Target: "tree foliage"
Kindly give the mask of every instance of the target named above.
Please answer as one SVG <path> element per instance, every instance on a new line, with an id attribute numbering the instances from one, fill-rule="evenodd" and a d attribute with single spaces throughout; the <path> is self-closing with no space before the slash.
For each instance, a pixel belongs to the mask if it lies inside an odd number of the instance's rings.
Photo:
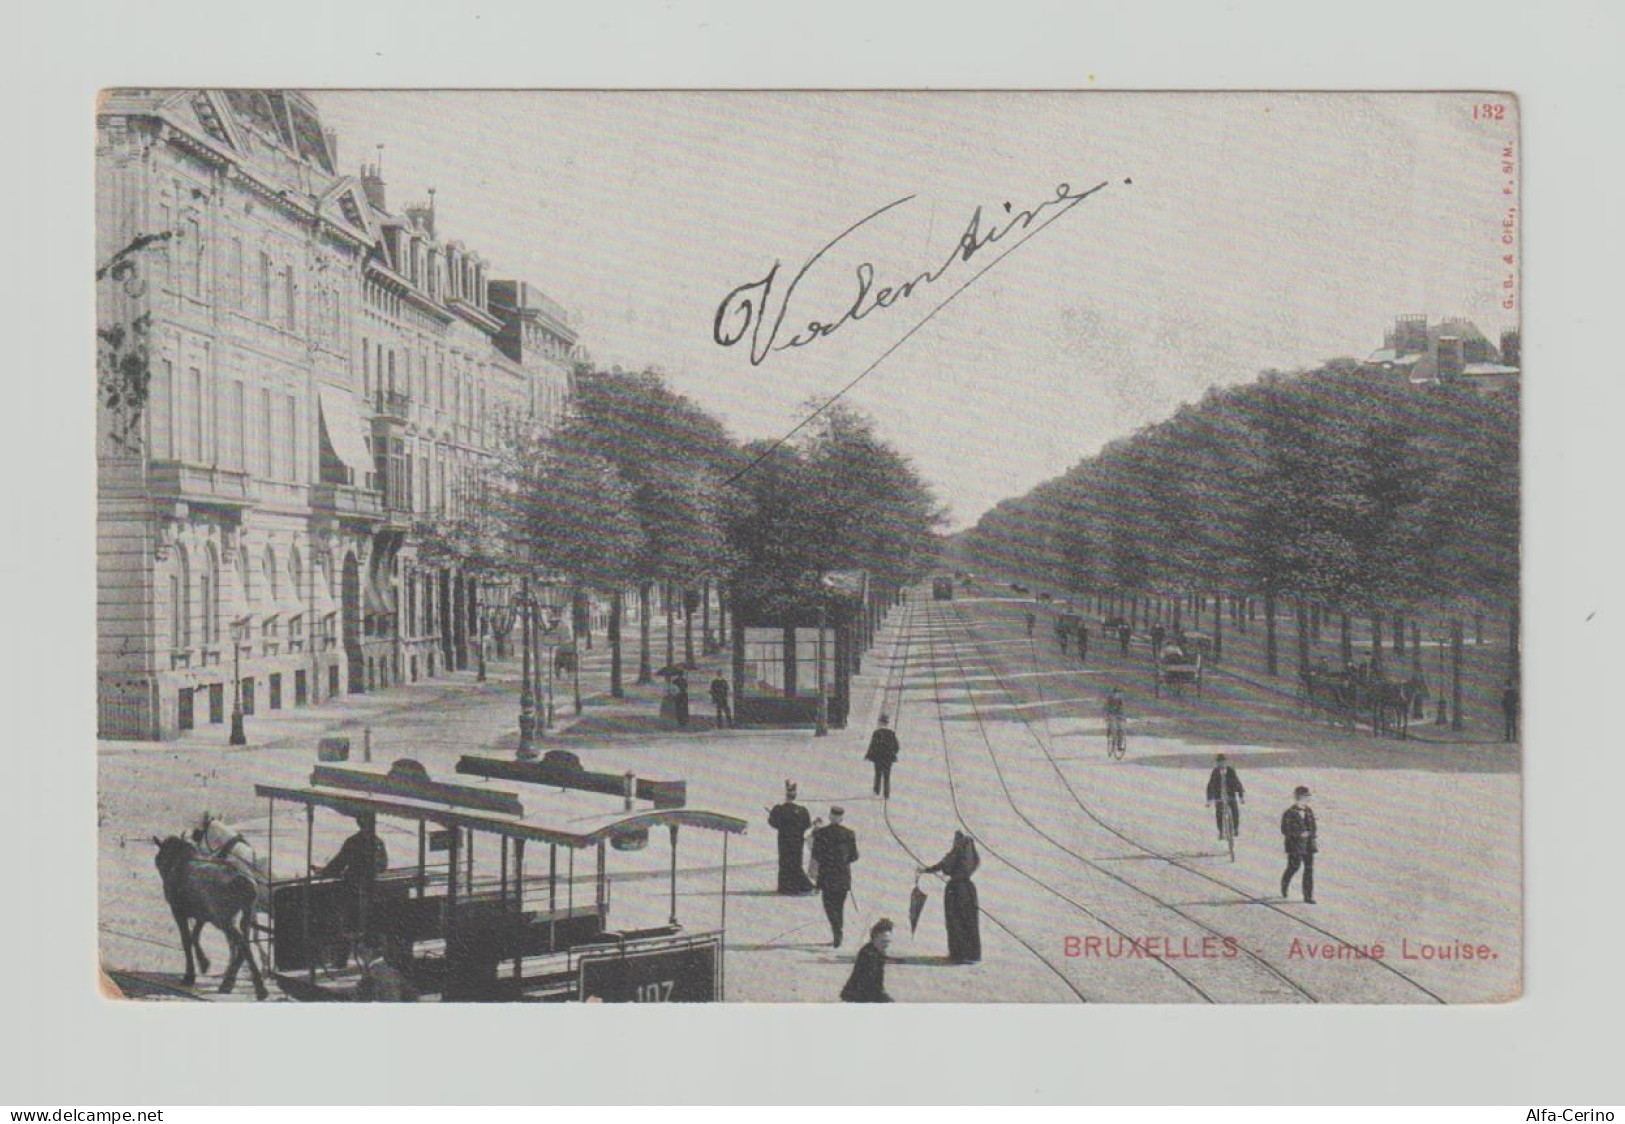
<path id="1" fill-rule="evenodd" d="M 1042 573 L 1082 590 L 1171 594 L 1223 590 L 1312 600 L 1364 612 L 1514 592 L 1518 578 L 1518 399 L 1509 395 L 1484 396 L 1456 384 L 1419 387 L 1362 372 L 1350 361 L 1338 361 L 1293 377 L 1270 372 L 1247 386 L 1213 390 L 1169 419 L 1115 443 L 1023 497 L 999 505 L 965 536 L 964 550 L 980 564 Z"/>

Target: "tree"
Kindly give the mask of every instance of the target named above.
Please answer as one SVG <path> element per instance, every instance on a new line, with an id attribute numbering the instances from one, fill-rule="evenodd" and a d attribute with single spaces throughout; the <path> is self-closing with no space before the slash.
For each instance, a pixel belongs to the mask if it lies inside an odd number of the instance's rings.
<path id="1" fill-rule="evenodd" d="M 600 372 L 584 366 L 577 371 L 570 418 L 565 427 L 569 438 L 616 468 L 632 489 L 631 510 L 644 536 L 642 547 L 627 575 L 639 585 L 641 620 L 639 683 L 652 681 L 650 646 L 650 595 L 654 581 L 689 584 L 724 571 L 728 563 L 723 514 L 734 498 L 724 482 L 737 463 L 738 451 L 722 424 L 686 397 L 671 390 L 657 373 Z M 612 663 L 620 666 L 619 626 L 611 628 Z M 612 607 L 612 621 L 619 621 L 618 605 Z"/>

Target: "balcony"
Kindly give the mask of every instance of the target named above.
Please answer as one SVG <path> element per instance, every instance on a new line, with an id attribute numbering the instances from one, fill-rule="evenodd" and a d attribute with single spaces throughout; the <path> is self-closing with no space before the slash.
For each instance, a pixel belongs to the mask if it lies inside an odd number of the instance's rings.
<path id="1" fill-rule="evenodd" d="M 311 504 L 314 509 L 337 519 L 375 523 L 385 518 L 382 494 L 372 489 L 337 483 L 319 483 L 311 486 Z"/>
<path id="2" fill-rule="evenodd" d="M 247 473 L 187 464 L 177 461 L 153 461 L 150 466 L 149 485 L 154 497 L 193 505 L 219 507 L 238 511 L 255 505 L 259 500 L 257 485 Z"/>
<path id="3" fill-rule="evenodd" d="M 405 423 L 410 419 L 411 398 L 405 393 L 380 389 L 375 393 L 373 405 L 377 419 Z"/>

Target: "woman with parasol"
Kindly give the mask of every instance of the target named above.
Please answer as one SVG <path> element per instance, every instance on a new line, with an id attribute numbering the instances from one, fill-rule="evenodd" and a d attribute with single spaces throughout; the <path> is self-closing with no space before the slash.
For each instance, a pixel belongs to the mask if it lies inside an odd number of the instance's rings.
<path id="1" fill-rule="evenodd" d="M 957 964 L 978 963 L 981 958 L 978 892 L 971 878 L 980 866 L 979 854 L 972 838 L 964 832 L 956 830 L 951 850 L 936 865 L 919 868 L 919 873 L 940 873 L 948 879 L 944 895 L 944 913 L 947 930 L 949 959 Z"/>

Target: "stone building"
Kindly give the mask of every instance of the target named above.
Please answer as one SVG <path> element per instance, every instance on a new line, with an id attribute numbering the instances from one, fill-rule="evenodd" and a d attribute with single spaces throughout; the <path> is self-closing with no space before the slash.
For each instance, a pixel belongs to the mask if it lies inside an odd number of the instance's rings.
<path id="1" fill-rule="evenodd" d="M 249 90 L 119 90 L 106 94 L 98 111 L 98 702 L 102 736 L 154 738 L 225 719 L 239 701 L 245 712 L 305 705 L 468 666 L 480 619 L 477 583 L 452 569 L 419 560 L 413 527 L 463 508 L 504 418 L 559 416 L 577 341 L 568 319 L 553 303 L 535 347 L 516 356 L 506 342 L 538 319 L 490 294 L 529 291 L 523 283 L 493 284 L 483 257 L 436 235 L 432 202 L 393 214 L 377 167 L 352 178 L 339 173 L 337 145 L 309 100 L 294 92 Z"/>
<path id="2" fill-rule="evenodd" d="M 1499 349 L 1469 320 L 1449 317 L 1430 325 L 1425 315 L 1398 316 L 1392 329 L 1385 333 L 1383 346 L 1363 360 L 1364 370 L 1403 378 L 1415 386 L 1451 383 L 1470 386 L 1484 394 L 1516 390 L 1520 378 L 1521 348 L 1518 330 L 1502 331 Z"/>

